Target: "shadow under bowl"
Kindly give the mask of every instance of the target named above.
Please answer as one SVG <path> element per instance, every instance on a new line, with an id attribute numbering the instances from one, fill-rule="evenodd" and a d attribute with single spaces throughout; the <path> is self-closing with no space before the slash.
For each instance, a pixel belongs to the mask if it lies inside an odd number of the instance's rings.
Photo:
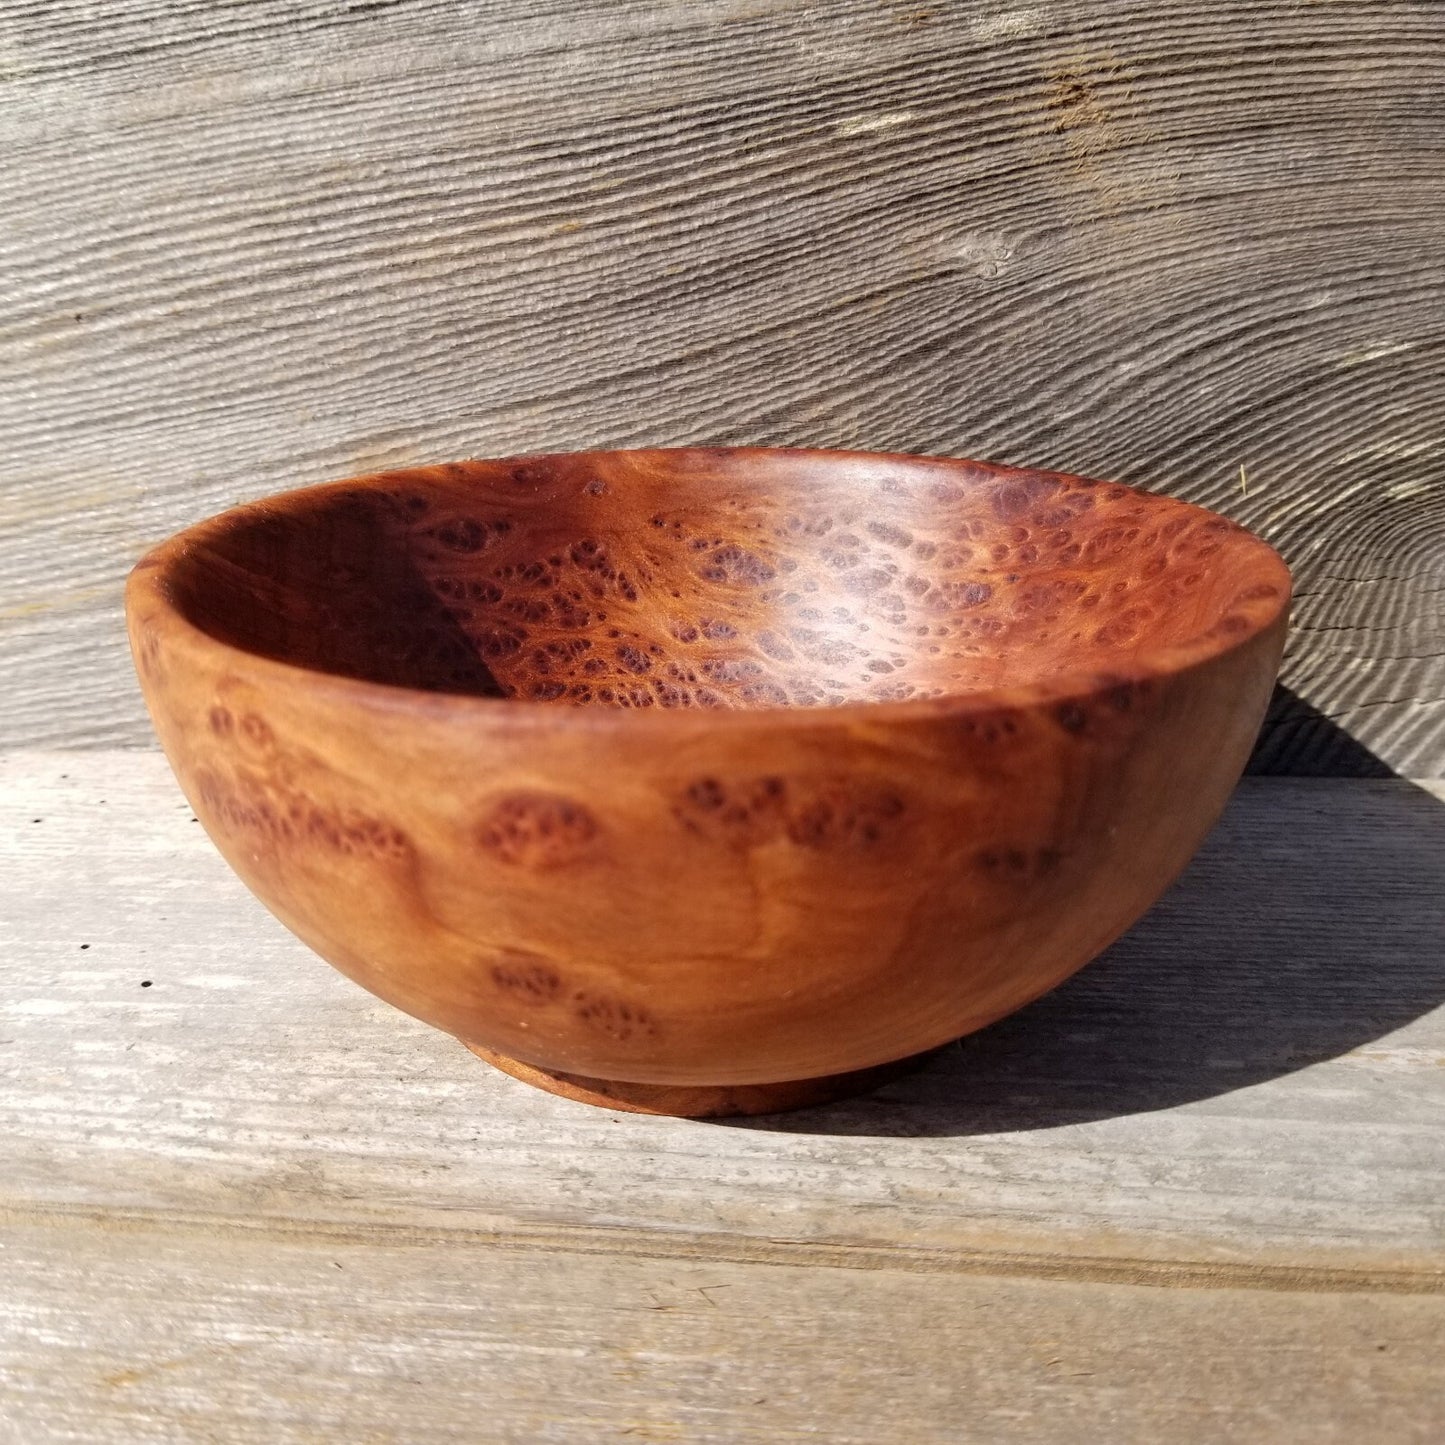
<path id="1" fill-rule="evenodd" d="M 1131 924 L 1181 870 L 1218 816 L 1245 763 L 1278 667 L 1290 599 L 1288 569 L 1268 546 L 1223 517 L 1114 484 L 958 460 L 752 448 L 547 455 L 415 469 L 306 489 L 240 508 L 179 534 L 138 563 L 126 592 L 136 669 L 161 741 L 191 804 L 231 866 L 283 923 L 345 974 L 522 1078 L 608 1106 L 696 1116 L 795 1107 L 871 1086 L 883 1069 L 1009 1014 L 1074 973 Z"/>

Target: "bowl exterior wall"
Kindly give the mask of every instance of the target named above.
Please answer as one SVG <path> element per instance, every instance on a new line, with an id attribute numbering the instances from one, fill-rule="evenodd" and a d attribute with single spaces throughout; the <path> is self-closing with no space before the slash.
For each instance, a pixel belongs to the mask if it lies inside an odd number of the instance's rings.
<path id="1" fill-rule="evenodd" d="M 146 588 L 132 586 L 127 605 L 136 666 L 158 734 L 187 798 L 231 867 L 284 924 L 341 971 L 396 1006 L 473 1044 L 550 1070 L 658 1084 L 753 1084 L 861 1069 L 944 1043 L 1019 1008 L 1083 966 L 1155 901 L 1198 847 L 1242 771 L 1278 668 L 1285 620 L 1184 672 L 1105 679 L 1082 696 L 1017 696 L 914 712 L 891 707 L 742 714 L 622 714 L 603 709 L 533 708 L 370 687 L 249 657 L 175 625 Z"/>

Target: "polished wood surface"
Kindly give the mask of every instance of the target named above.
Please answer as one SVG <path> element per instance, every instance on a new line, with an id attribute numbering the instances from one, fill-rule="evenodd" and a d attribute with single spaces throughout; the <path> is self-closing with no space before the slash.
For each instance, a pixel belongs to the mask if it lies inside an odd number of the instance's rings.
<path id="1" fill-rule="evenodd" d="M 1193 853 L 1241 771 L 1280 660 L 1289 578 L 1277 554 L 1231 522 L 1181 503 L 1079 478 L 957 461 L 855 454 L 709 449 L 534 457 L 383 474 L 256 503 L 190 530 L 141 561 L 127 590 L 133 652 L 158 732 L 189 798 L 225 856 L 274 913 L 332 963 L 384 998 L 491 1053 L 585 1080 L 682 1087 L 765 1085 L 868 1069 L 934 1047 L 1010 1012 L 1082 966 L 1147 908 Z"/>

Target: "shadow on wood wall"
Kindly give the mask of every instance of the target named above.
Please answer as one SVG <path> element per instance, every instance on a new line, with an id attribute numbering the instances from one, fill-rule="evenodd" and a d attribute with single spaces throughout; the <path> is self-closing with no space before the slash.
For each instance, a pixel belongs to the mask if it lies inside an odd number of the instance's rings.
<path id="1" fill-rule="evenodd" d="M 1251 776 L 1386 778 L 1398 776 L 1397 772 L 1363 744 L 1288 687 L 1278 683 L 1247 770 Z"/>

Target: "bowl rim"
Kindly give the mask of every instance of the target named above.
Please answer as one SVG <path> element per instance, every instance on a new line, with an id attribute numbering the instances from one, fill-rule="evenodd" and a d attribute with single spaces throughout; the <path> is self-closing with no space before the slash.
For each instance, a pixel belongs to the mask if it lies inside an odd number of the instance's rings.
<path id="1" fill-rule="evenodd" d="M 845 449 L 700 445 L 678 447 L 604 448 L 477 458 L 362 474 L 287 490 L 233 506 L 191 525 L 146 550 L 127 575 L 124 606 L 134 648 L 140 626 L 155 627 L 184 652 L 231 656 L 238 671 L 292 685 L 342 704 L 437 721 L 512 726 L 530 732 L 563 728 L 584 732 L 651 727 L 695 729 L 701 720 L 710 727 L 775 729 L 945 719 L 1082 702 L 1130 683 L 1176 677 L 1245 649 L 1286 621 L 1292 598 L 1292 573 L 1276 549 L 1246 527 L 1205 507 L 1145 489 L 1064 472 L 954 456 Z M 225 641 L 191 621 L 172 598 L 169 581 L 173 568 L 193 550 L 239 525 L 314 498 L 364 487 L 380 490 L 443 472 L 454 482 L 456 465 L 520 465 L 554 460 L 627 456 L 661 459 L 700 455 L 959 466 L 1011 476 L 1041 475 L 1123 487 L 1141 497 L 1229 523 L 1232 542 L 1245 541 L 1257 555 L 1261 578 L 1276 585 L 1279 596 L 1252 610 L 1247 628 L 1220 638 L 1207 631 L 1184 641 L 1140 648 L 1114 668 L 1069 668 L 1025 684 L 979 688 L 927 698 L 853 700 L 838 704 L 700 708 L 581 706 L 560 701 L 486 696 L 370 680 L 292 663 Z"/>

